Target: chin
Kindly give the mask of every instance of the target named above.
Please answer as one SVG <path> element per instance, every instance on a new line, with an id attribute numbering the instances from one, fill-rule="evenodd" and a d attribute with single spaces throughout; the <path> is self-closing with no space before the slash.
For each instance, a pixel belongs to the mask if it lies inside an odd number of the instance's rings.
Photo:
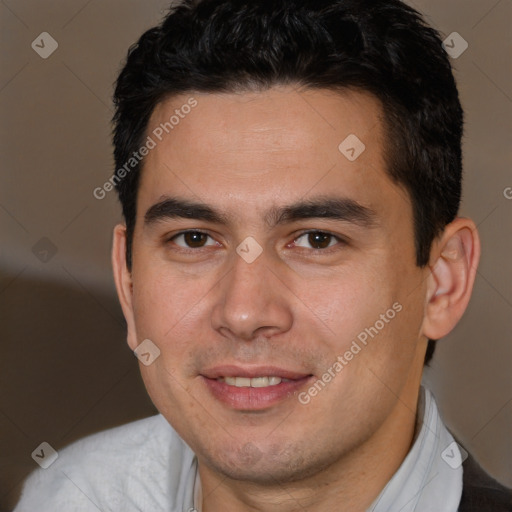
<path id="1" fill-rule="evenodd" d="M 292 445 L 284 446 L 268 446 L 260 450 L 255 444 L 249 442 L 242 444 L 236 451 L 232 445 L 220 453 L 204 455 L 205 464 L 218 473 L 234 480 L 250 482 L 261 485 L 273 485 L 298 481 L 312 476 L 328 467 L 334 462 L 332 453 L 322 459 L 317 450 L 312 453 L 305 453 L 297 446 Z"/>

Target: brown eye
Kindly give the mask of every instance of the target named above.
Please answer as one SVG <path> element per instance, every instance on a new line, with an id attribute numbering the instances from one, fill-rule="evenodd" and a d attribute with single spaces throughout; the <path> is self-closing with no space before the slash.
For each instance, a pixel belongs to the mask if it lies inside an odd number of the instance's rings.
<path id="1" fill-rule="evenodd" d="M 296 239 L 295 238 L 294 245 L 296 246 L 310 248 L 319 250 L 328 248 L 340 241 L 338 238 L 331 234 L 326 232 L 316 231 L 312 231 L 303 234 Z"/>
<path id="2" fill-rule="evenodd" d="M 313 233 L 308 233 L 308 241 L 314 249 L 323 249 L 328 247 L 332 238 L 333 237 L 329 234 L 318 232 Z"/>
<path id="3" fill-rule="evenodd" d="M 212 240 L 213 243 L 207 244 L 208 239 L 211 238 L 208 234 L 200 231 L 186 231 L 188 232 L 179 233 L 170 239 L 177 245 L 181 247 L 188 248 L 200 248 L 205 247 L 209 245 L 215 245 L 215 241 Z"/>

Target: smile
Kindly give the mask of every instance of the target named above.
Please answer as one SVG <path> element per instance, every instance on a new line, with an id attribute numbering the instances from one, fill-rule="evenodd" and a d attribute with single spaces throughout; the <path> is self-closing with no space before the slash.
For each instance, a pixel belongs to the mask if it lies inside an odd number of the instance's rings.
<path id="1" fill-rule="evenodd" d="M 221 382 L 225 382 L 227 385 L 237 387 L 244 387 L 261 388 L 271 386 L 275 386 L 283 382 L 289 382 L 292 380 L 283 378 L 276 376 L 260 376 L 251 378 L 245 377 L 233 376 L 227 377 L 217 377 L 217 381 Z"/>

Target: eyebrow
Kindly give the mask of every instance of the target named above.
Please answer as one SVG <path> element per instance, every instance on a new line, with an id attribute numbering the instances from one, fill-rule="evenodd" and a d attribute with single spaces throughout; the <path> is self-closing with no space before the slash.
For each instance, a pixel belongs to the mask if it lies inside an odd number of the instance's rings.
<path id="1" fill-rule="evenodd" d="M 321 218 L 347 222 L 366 228 L 374 227 L 377 223 L 377 216 L 376 212 L 352 199 L 345 198 L 321 196 L 316 198 L 297 202 L 290 205 L 271 208 L 265 215 L 265 222 L 270 227 L 312 218 Z M 199 220 L 227 226 L 230 222 L 230 217 L 221 213 L 208 204 L 174 197 L 165 196 L 162 200 L 150 207 L 146 212 L 144 218 L 144 226 L 149 226 L 165 220 L 178 218 Z"/>

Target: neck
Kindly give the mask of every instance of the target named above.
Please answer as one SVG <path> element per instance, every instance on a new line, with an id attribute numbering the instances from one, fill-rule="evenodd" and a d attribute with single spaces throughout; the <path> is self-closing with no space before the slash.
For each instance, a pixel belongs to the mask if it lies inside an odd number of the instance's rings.
<path id="1" fill-rule="evenodd" d="M 247 481 L 236 481 L 214 473 L 199 462 L 199 472 L 203 493 L 203 512 L 223 512 L 227 510 L 236 510 L 240 512 L 293 512 L 307 510 L 311 512 L 326 512 L 342 510 L 350 510 L 354 512 L 365 512 L 374 501 L 400 466 L 409 451 L 414 439 L 418 399 L 419 379 L 413 387 L 409 381 L 391 413 L 379 429 L 364 443 L 329 467 L 306 479 L 284 484 L 276 481 L 274 486 L 261 486 Z"/>

